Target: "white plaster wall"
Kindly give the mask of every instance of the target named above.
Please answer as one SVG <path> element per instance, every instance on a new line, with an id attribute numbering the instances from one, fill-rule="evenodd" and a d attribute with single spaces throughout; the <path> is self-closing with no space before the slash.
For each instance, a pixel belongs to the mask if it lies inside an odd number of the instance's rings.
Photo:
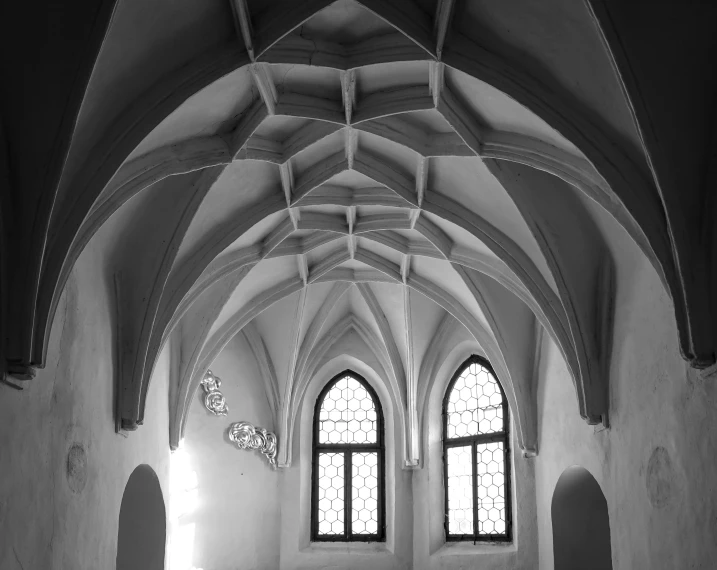
<path id="1" fill-rule="evenodd" d="M 195 524 L 195 530 L 192 565 L 209 570 L 276 570 L 279 566 L 279 517 L 278 484 L 280 473 L 271 468 L 263 455 L 256 451 L 238 449 L 228 440 L 227 429 L 232 422 L 246 421 L 274 432 L 275 426 L 258 369 L 251 351 L 242 335 L 238 335 L 227 346 L 213 363 L 210 370 L 222 380 L 221 390 L 226 398 L 229 411 L 227 417 L 218 417 L 207 411 L 203 404 L 203 390 L 198 390 L 191 405 L 183 446 L 188 455 L 191 468 L 197 472 L 198 498 L 195 510 L 181 518 L 181 524 Z"/>
<path id="2" fill-rule="evenodd" d="M 126 437 L 115 433 L 113 413 L 113 361 L 114 357 L 113 304 L 110 285 L 102 275 L 103 259 L 97 247 L 91 244 L 82 255 L 71 275 L 54 320 L 49 346 L 47 366 L 20 392 L 0 385 L 0 494 L 0 565 L 3 570 L 90 570 L 115 568 L 119 511 L 126 482 L 137 464 L 147 463 L 157 473 L 166 503 L 169 458 L 167 388 L 168 354 L 161 357 L 148 392 L 145 425 Z"/>
<path id="3" fill-rule="evenodd" d="M 578 417 L 575 392 L 569 374 L 553 343 L 546 340 L 543 347 L 538 398 L 540 455 L 535 459 L 540 560 L 540 569 L 553 569 L 551 502 L 556 483 L 563 470 L 572 465 L 581 465 L 593 474 L 606 496 L 610 517 L 613 566 L 614 570 L 691 568 L 706 569 L 717 568 L 717 495 L 714 490 L 717 473 L 714 451 L 717 446 L 717 389 L 715 378 L 703 379 L 680 358 L 672 305 L 653 270 L 630 243 L 623 242 L 622 249 L 613 248 L 617 263 L 617 290 L 612 361 L 610 372 L 610 430 L 597 431 Z"/>

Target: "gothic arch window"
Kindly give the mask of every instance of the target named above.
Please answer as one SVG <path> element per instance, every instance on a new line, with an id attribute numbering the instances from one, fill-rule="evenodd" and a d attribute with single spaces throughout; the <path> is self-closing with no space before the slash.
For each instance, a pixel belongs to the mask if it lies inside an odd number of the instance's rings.
<path id="1" fill-rule="evenodd" d="M 458 368 L 447 388 L 443 403 L 443 432 L 445 507 L 445 532 L 447 540 L 511 541 L 511 520 L 509 410 L 504 392 L 488 361 L 478 356 L 472 356 Z"/>
<path id="2" fill-rule="evenodd" d="M 348 370 L 336 376 L 324 387 L 317 399 L 313 421 L 313 451 L 311 533 L 313 541 L 385 541 L 385 454 L 383 416 L 379 400 L 373 388 L 358 374 Z"/>

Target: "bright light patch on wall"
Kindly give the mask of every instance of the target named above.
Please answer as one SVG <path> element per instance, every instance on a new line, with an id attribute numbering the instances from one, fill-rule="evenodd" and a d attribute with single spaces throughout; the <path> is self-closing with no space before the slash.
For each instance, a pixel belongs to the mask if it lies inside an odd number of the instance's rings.
<path id="1" fill-rule="evenodd" d="M 198 501 L 198 480 L 196 471 L 192 470 L 189 454 L 181 444 L 179 448 L 170 455 L 170 543 L 169 548 L 170 570 L 202 570 L 192 565 L 196 525 L 186 520 L 187 515 L 189 515 L 196 509 Z"/>
<path id="2" fill-rule="evenodd" d="M 172 453 L 170 459 L 170 519 L 177 522 L 181 517 L 194 511 L 197 505 L 198 495 L 198 483 L 196 471 L 192 470 L 188 452 L 181 445 L 180 448 Z"/>
<path id="3" fill-rule="evenodd" d="M 193 570 L 192 564 L 195 530 L 195 523 L 189 524 L 177 525 L 172 531 L 170 550 L 170 570 Z"/>

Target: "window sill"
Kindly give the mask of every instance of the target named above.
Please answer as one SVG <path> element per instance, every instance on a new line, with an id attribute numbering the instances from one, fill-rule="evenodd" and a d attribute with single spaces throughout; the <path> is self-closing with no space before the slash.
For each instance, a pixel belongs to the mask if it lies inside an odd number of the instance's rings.
<path id="1" fill-rule="evenodd" d="M 486 541 L 474 543 L 469 541 L 451 541 L 444 544 L 433 556 L 441 557 L 448 556 L 469 556 L 483 554 L 504 554 L 517 552 L 517 548 L 515 542 L 505 543 L 499 543 Z"/>
<path id="2" fill-rule="evenodd" d="M 372 555 L 381 554 L 393 554 L 387 546 L 386 542 L 312 542 L 306 547 L 300 550 L 301 553 L 312 554 L 332 554 L 339 553 Z"/>

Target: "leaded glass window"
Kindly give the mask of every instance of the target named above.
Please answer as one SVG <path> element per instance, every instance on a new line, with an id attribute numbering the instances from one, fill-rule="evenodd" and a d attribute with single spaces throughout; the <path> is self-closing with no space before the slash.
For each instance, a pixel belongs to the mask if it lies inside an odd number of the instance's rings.
<path id="1" fill-rule="evenodd" d="M 445 533 L 448 540 L 480 540 L 511 541 L 511 516 L 509 434 L 509 410 L 504 393 L 488 361 L 478 356 L 471 356 L 456 372 L 447 389 L 443 404 L 444 479 L 445 489 Z"/>
<path id="2" fill-rule="evenodd" d="M 374 391 L 363 378 L 351 371 L 345 371 L 332 379 L 318 397 L 314 413 L 312 488 L 312 541 L 385 541 L 384 472 L 384 440 L 382 412 L 379 401 Z"/>

